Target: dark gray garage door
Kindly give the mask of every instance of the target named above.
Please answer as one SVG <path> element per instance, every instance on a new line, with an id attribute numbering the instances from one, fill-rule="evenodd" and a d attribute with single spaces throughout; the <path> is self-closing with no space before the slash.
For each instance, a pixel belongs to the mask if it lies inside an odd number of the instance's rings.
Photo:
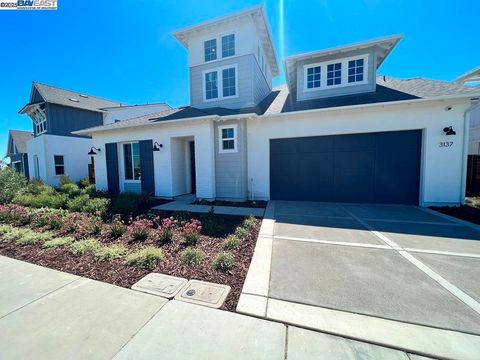
<path id="1" fill-rule="evenodd" d="M 330 136 L 308 137 L 270 140 L 270 188 L 272 200 L 287 200 L 376 203 L 418 204 L 420 176 L 421 130 Z"/>

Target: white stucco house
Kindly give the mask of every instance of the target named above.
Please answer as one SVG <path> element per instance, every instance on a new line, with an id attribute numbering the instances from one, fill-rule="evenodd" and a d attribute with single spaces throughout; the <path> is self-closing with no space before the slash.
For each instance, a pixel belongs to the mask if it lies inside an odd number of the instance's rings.
<path id="1" fill-rule="evenodd" d="M 471 113 L 480 95 L 480 89 L 459 84 L 416 78 L 403 80 L 376 74 L 402 37 L 392 36 L 365 42 L 288 57 L 283 61 L 287 82 L 284 86 L 272 89 L 272 78 L 279 75 L 279 67 L 268 24 L 262 6 L 175 32 L 174 36 L 188 51 L 190 79 L 190 105 L 76 131 L 72 134 L 92 137 L 92 145 L 100 150 L 95 156 L 96 187 L 113 193 L 146 191 L 157 197 L 172 198 L 189 192 L 202 199 L 244 200 L 249 199 L 411 204 L 423 206 L 460 203 L 464 201 L 466 164 Z"/>
<path id="2" fill-rule="evenodd" d="M 72 135 L 72 131 L 84 129 L 89 127 L 117 122 L 133 117 L 156 112 L 171 108 L 166 103 L 139 105 L 134 106 L 44 84 L 33 82 L 28 103 L 18 113 L 28 115 L 32 121 L 33 131 L 33 137 L 26 142 L 26 150 L 29 167 L 29 178 L 37 178 L 53 186 L 57 186 L 61 176 L 65 175 L 77 182 L 93 173 L 94 157 L 88 154 L 92 147 L 92 142 L 89 136 Z"/>

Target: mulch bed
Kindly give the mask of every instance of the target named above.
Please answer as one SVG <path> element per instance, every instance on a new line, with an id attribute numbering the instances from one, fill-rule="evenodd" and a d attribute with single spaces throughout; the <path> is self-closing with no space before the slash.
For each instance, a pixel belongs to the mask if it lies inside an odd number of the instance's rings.
<path id="1" fill-rule="evenodd" d="M 229 285 L 232 289 L 222 308 L 228 311 L 235 311 L 241 291 L 253 254 L 261 221 L 257 220 L 257 225 L 242 243 L 241 248 L 229 251 L 235 256 L 236 261 L 234 267 L 225 273 L 213 268 L 212 261 L 216 254 L 224 250 L 222 245 L 224 238 L 223 234 L 217 237 L 201 235 L 196 247 L 204 251 L 206 256 L 200 265 L 193 267 L 186 266 L 181 263 L 179 254 L 185 247 L 179 234 L 175 232 L 173 241 L 160 247 L 166 257 L 154 270 L 150 271 L 124 265 L 124 257 L 112 261 L 102 262 L 96 261 L 92 255 L 88 254 L 77 257 L 71 255 L 67 248 L 43 249 L 41 245 L 18 246 L 14 241 L 0 241 L 0 254 L 39 265 L 101 281 L 128 288 L 148 273 L 154 272 L 187 278 Z M 223 225 L 225 234 L 233 233 L 235 228 L 243 221 L 242 217 L 216 215 Z M 158 246 L 150 239 L 144 242 L 130 243 L 123 239 L 112 241 L 103 241 L 105 245 L 112 244 L 120 244 L 128 247 L 130 252 L 149 246 Z"/>
<path id="2" fill-rule="evenodd" d="M 430 207 L 431 209 L 447 215 L 455 217 L 459 219 L 468 221 L 480 225 L 480 209 L 471 206 L 465 205 L 454 207 L 443 206 L 445 207 Z"/>
<path id="3" fill-rule="evenodd" d="M 268 202 L 264 201 L 253 201 L 237 202 L 225 201 L 217 200 L 213 201 L 201 200 L 197 200 L 191 204 L 197 205 L 218 206 L 240 207 L 245 208 L 266 208 Z"/>

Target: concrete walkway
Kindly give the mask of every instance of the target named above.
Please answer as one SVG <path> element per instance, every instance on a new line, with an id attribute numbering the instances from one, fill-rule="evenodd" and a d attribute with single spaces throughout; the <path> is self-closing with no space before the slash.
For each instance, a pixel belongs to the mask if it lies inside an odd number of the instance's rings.
<path id="1" fill-rule="evenodd" d="M 154 359 L 291 359 L 343 359 L 352 360 L 361 358 L 365 360 L 392 359 L 414 360 L 420 357 L 400 351 L 312 331 L 279 323 L 176 301 L 168 301 L 159 297 L 83 278 L 0 256 L 0 356 L 2 360 L 40 359 Z"/>
<path id="2" fill-rule="evenodd" d="M 270 202 L 265 215 L 256 248 L 237 309 L 239 312 L 304 327 L 436 357 L 456 359 L 476 359 L 480 358 L 480 237 L 478 227 L 417 207 L 294 202 Z"/>

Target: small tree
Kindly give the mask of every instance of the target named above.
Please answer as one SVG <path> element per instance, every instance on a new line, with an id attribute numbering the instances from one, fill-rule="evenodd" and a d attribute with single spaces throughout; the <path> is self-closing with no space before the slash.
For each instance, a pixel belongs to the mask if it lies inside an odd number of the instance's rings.
<path id="1" fill-rule="evenodd" d="M 27 182 L 24 176 L 16 171 L 10 167 L 2 167 L 0 170 L 0 203 L 6 203 L 10 202 L 13 198 L 25 188 Z"/>

